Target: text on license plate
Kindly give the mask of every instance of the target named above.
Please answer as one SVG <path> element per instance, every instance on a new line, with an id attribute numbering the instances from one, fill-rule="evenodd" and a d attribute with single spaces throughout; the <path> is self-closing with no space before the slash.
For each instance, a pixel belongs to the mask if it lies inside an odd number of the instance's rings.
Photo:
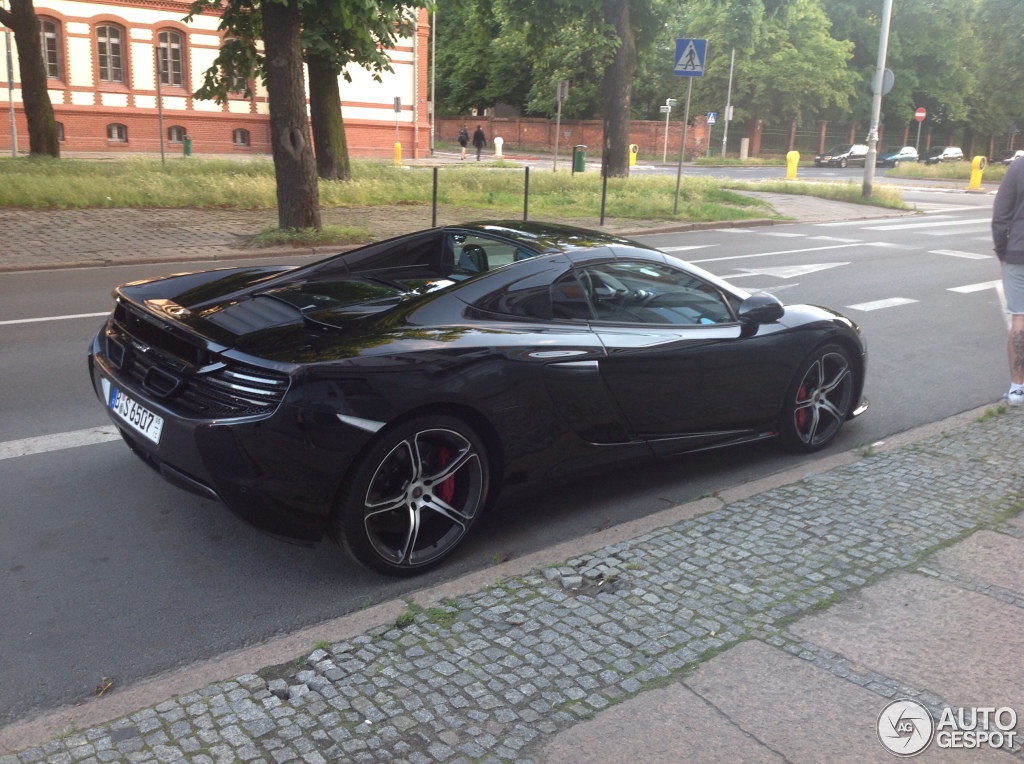
<path id="1" fill-rule="evenodd" d="M 154 443 L 159 443 L 164 421 L 163 419 L 132 399 L 117 387 L 112 387 L 109 403 L 111 410 L 135 430 L 145 436 Z"/>

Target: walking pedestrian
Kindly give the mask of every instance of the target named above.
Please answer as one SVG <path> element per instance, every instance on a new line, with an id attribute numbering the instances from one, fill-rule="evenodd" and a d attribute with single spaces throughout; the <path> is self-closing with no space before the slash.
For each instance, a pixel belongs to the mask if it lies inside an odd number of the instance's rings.
<path id="1" fill-rule="evenodd" d="M 1024 405 L 1024 162 L 1011 162 L 995 198 L 992 222 L 992 229 L 995 251 L 1001 263 L 1002 279 L 1007 308 L 1011 321 L 1008 351 L 1011 384 L 1006 397 L 1010 405 Z"/>
<path id="2" fill-rule="evenodd" d="M 473 135 L 472 142 L 476 149 L 476 155 L 477 161 L 480 161 L 482 148 L 487 145 L 487 141 L 481 126 L 478 125 Z"/>
<path id="3" fill-rule="evenodd" d="M 461 148 L 461 160 L 465 160 L 466 156 L 466 149 L 470 139 L 468 129 L 464 123 L 458 135 L 458 142 Z"/>

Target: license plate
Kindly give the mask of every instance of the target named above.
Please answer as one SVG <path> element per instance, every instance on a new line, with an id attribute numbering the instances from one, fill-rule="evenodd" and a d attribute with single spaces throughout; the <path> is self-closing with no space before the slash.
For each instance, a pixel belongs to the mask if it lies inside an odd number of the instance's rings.
<path id="1" fill-rule="evenodd" d="M 163 418 L 152 412 L 131 398 L 118 388 L 111 385 L 111 390 L 108 400 L 109 407 L 116 415 L 132 428 L 156 444 L 159 442 L 164 422 Z"/>

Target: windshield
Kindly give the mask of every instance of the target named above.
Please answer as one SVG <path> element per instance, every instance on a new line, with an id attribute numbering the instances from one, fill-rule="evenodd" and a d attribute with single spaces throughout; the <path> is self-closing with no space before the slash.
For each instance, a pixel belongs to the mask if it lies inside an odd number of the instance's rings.
<path id="1" fill-rule="evenodd" d="M 829 149 L 826 153 L 835 154 L 845 153 L 849 152 L 853 145 L 845 144 L 847 145 L 841 145 L 835 146 Z"/>

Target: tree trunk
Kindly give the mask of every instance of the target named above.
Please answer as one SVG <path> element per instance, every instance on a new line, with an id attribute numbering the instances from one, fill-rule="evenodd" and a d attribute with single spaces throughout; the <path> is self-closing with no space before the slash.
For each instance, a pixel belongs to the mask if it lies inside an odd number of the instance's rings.
<path id="1" fill-rule="evenodd" d="M 301 26 L 297 0 L 267 0 L 261 3 L 266 62 L 271 141 L 275 170 L 280 228 L 321 228 L 316 167 L 309 133 L 300 40 Z"/>
<path id="2" fill-rule="evenodd" d="M 347 149 L 347 143 L 341 109 L 338 75 L 326 57 L 310 54 L 308 58 L 308 73 L 310 93 L 310 108 L 317 169 L 320 179 L 351 181 L 351 171 Z"/>
<path id="3" fill-rule="evenodd" d="M 32 0 L 11 0 L 10 10 L 0 9 L 0 21 L 13 30 L 18 52 L 23 104 L 28 126 L 30 151 L 31 155 L 46 155 L 59 158 L 60 150 L 52 106 L 48 93 L 46 69 L 42 54 L 38 19 L 35 14 Z"/>
<path id="4" fill-rule="evenodd" d="M 611 63 L 605 70 L 603 86 L 604 148 L 602 161 L 605 174 L 610 177 L 627 177 L 629 173 L 628 148 L 630 133 L 631 107 L 631 91 L 636 62 L 635 42 L 630 23 L 629 0 L 604 0 L 604 20 L 613 27 L 621 42 Z"/>

